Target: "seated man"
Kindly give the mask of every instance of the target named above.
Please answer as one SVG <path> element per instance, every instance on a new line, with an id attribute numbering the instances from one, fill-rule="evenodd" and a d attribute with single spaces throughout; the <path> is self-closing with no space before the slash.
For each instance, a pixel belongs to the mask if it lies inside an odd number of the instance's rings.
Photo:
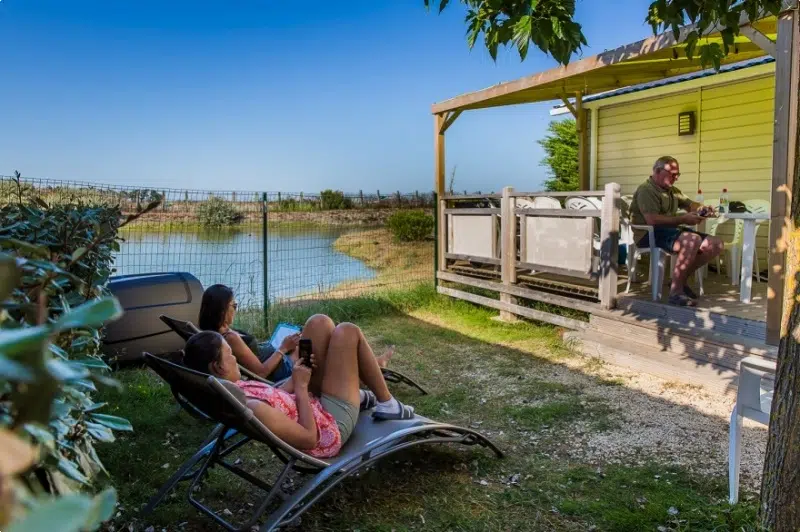
<path id="1" fill-rule="evenodd" d="M 669 303 L 684 306 L 696 306 L 697 294 L 686 284 L 690 275 L 721 253 L 723 249 L 723 243 L 719 238 L 705 234 L 683 226 L 695 226 L 704 219 L 701 214 L 712 214 L 714 209 L 688 199 L 678 188 L 673 186 L 680 175 L 679 164 L 675 158 L 668 156 L 658 158 L 654 165 L 652 175 L 636 189 L 630 208 L 633 225 L 654 225 L 655 246 L 668 252 L 679 254 L 673 271 L 669 297 Z M 638 247 L 649 247 L 647 231 L 637 229 L 634 233 L 634 239 Z M 677 215 L 678 208 L 686 210 L 687 214 Z"/>

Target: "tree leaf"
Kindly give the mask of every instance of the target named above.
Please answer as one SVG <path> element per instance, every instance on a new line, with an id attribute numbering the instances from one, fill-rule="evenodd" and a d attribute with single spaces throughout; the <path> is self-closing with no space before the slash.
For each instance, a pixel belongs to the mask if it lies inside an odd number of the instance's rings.
<path id="1" fill-rule="evenodd" d="M 88 484 L 88 480 L 80 471 L 75 463 L 60 455 L 58 457 L 58 469 L 69 478 L 83 484 Z"/>
<path id="2" fill-rule="evenodd" d="M 55 327 L 60 330 L 81 327 L 97 327 L 102 326 L 105 322 L 117 319 L 123 314 L 123 310 L 116 298 L 112 297 L 104 297 L 104 298 L 92 301 L 75 308 L 65 314 L 56 322 Z"/>
<path id="3" fill-rule="evenodd" d="M 7 249 L 14 249 L 20 252 L 22 252 L 28 255 L 40 257 L 46 259 L 50 257 L 50 252 L 47 247 L 36 245 L 20 240 L 12 238 L 0 238 L 0 247 Z"/>
<path id="4" fill-rule="evenodd" d="M 88 433 L 96 439 L 102 442 L 114 442 L 115 438 L 113 432 L 109 428 L 98 423 L 88 422 L 85 423 Z"/>
<path id="5" fill-rule="evenodd" d="M 91 418 L 98 423 L 115 430 L 124 431 L 133 431 L 133 428 L 130 422 L 126 419 L 121 417 L 105 414 L 91 414 Z"/>
<path id="6" fill-rule="evenodd" d="M 18 286 L 20 275 L 19 268 L 17 267 L 16 260 L 13 256 L 6 254 L 2 254 L 0 257 L 0 302 L 6 300 L 12 293 L 14 289 Z"/>
<path id="7" fill-rule="evenodd" d="M 75 363 L 83 365 L 89 368 L 98 369 L 109 370 L 111 369 L 102 359 L 93 357 L 87 357 L 72 361 Z"/>
<path id="8" fill-rule="evenodd" d="M 87 513 L 83 528 L 87 530 L 95 530 L 104 522 L 111 518 L 115 509 L 117 501 L 117 494 L 113 487 L 109 487 L 94 497 L 89 512 Z"/>
<path id="9" fill-rule="evenodd" d="M 55 438 L 51 432 L 41 425 L 32 423 L 26 423 L 23 428 L 37 443 L 45 447 L 50 451 L 54 451 L 56 446 Z"/>
<path id="10" fill-rule="evenodd" d="M 85 524 L 88 513 L 92 511 L 92 500 L 83 495 L 74 494 L 50 499 L 31 508 L 26 515 L 8 526 L 7 532 L 79 532 Z"/>
<path id="11" fill-rule="evenodd" d="M 72 261 L 78 262 L 77 261 L 89 250 L 85 247 L 80 247 L 73 251 L 73 252 L 71 256 Z"/>
<path id="12" fill-rule="evenodd" d="M 51 332 L 50 326 L 37 326 L 35 327 L 25 327 L 17 329 L 6 329 L 0 330 L 0 353 L 13 358 L 17 358 L 22 354 L 37 351 L 41 352 Z"/>
<path id="13" fill-rule="evenodd" d="M 97 373 L 93 373 L 88 377 L 94 382 L 102 386 L 114 388 L 120 391 L 122 391 L 123 388 L 120 382 L 113 378 L 102 375 Z"/>
<path id="14" fill-rule="evenodd" d="M 35 379 L 34 374 L 25 366 L 15 361 L 9 359 L 0 354 L 0 377 L 1 379 L 13 382 L 33 382 Z"/>
<path id="15" fill-rule="evenodd" d="M 60 382 L 83 379 L 89 376 L 89 370 L 83 367 L 76 365 L 72 365 L 66 362 L 56 359 L 51 359 L 46 362 L 46 366 L 49 373 L 54 379 Z"/>

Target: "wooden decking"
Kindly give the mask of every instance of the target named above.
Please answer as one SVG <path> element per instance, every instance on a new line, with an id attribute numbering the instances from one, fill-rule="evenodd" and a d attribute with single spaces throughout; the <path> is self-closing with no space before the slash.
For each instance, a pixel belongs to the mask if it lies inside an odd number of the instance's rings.
<path id="1" fill-rule="evenodd" d="M 728 279 L 711 272 L 704 282 L 705 291 L 696 308 L 678 307 L 667 303 L 666 294 L 661 302 L 652 302 L 648 283 L 634 284 L 630 293 L 624 293 L 627 280 L 622 275 L 618 282 L 619 291 L 616 309 L 606 311 L 598 302 L 597 290 L 589 282 L 548 274 L 531 274 L 519 270 L 517 284 L 507 293 L 525 299 L 529 298 L 582 311 L 588 315 L 588 323 L 569 319 L 556 322 L 549 313 L 544 320 L 572 330 L 565 334 L 565 339 L 576 349 L 589 356 L 671 380 L 702 387 L 713 393 L 735 393 L 737 382 L 738 363 L 749 355 L 774 360 L 778 349 L 766 344 L 766 283 L 753 283 L 753 298 L 750 304 L 740 303 L 738 288 L 730 285 Z M 464 263 L 451 265 L 450 273 L 439 273 L 442 281 L 463 282 L 474 287 L 503 291 L 497 270 L 491 267 L 476 268 Z M 506 308 L 502 302 L 441 287 L 441 292 L 502 310 Z M 518 314 L 534 319 L 542 319 L 537 311 L 517 308 Z"/>
<path id="2" fill-rule="evenodd" d="M 615 310 L 592 312 L 588 329 L 567 333 L 566 338 L 585 354 L 601 358 L 606 361 L 681 382 L 699 386 L 716 393 L 734 393 L 736 388 L 738 364 L 744 357 L 753 356 L 774 360 L 778 349 L 766 344 L 766 283 L 753 283 L 753 301 L 747 305 L 739 301 L 738 290 L 725 279 L 712 273 L 705 280 L 705 295 L 701 297 L 696 308 L 679 307 L 667 304 L 665 295 L 663 302 L 653 302 L 650 297 L 649 284 L 636 285 L 630 294 L 621 293 Z"/>
<path id="3" fill-rule="evenodd" d="M 722 314 L 758 321 L 766 321 L 767 283 L 753 281 L 752 288 L 752 297 L 750 303 L 742 303 L 739 299 L 739 287 L 731 285 L 728 277 L 711 272 L 704 280 L 705 295 L 698 302 L 698 308 Z M 635 299 L 651 301 L 650 288 L 648 284 L 634 283 L 630 294 L 620 293 L 619 298 L 631 297 Z M 662 297 L 662 303 L 667 303 L 667 284 Z"/>

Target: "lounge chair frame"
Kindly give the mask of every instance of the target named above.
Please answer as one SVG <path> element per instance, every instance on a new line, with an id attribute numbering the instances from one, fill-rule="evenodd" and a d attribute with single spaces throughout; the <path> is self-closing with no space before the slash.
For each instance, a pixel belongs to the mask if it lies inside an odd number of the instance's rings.
<path id="1" fill-rule="evenodd" d="M 160 315 L 159 318 L 169 327 L 186 341 L 194 334 L 201 331 L 198 327 L 189 321 L 178 320 L 165 315 Z M 401 383 L 416 389 L 423 395 L 429 394 L 422 386 L 409 377 L 397 371 L 386 368 L 381 368 L 384 378 L 386 382 L 398 384 Z M 256 376 L 251 372 L 239 364 L 240 370 L 250 376 Z"/>
<path id="2" fill-rule="evenodd" d="M 503 457 L 503 452 L 484 436 L 473 430 L 437 422 L 418 416 L 413 420 L 397 421 L 372 421 L 370 412 L 362 412 L 353 435 L 336 458 L 318 459 L 294 448 L 278 438 L 256 418 L 252 411 L 235 397 L 218 378 L 197 372 L 152 355 L 144 354 L 149 365 L 191 404 L 192 398 L 202 403 L 191 406 L 220 423 L 214 432 L 214 439 L 199 451 L 174 474 L 171 489 L 182 479 L 192 479 L 188 492 L 189 503 L 229 531 L 249 531 L 273 503 L 279 502 L 279 506 L 270 514 L 260 530 L 264 532 L 275 530 L 296 520 L 323 496 L 345 479 L 362 471 L 382 458 L 413 446 L 432 443 L 454 443 L 471 446 L 480 445 L 493 451 L 499 459 Z M 208 469 L 216 465 L 220 466 L 253 485 L 265 490 L 267 494 L 246 522 L 238 526 L 231 523 L 195 498 L 195 487 L 201 483 Z M 285 465 L 271 484 L 228 462 L 224 458 L 253 439 L 268 446 Z M 287 476 L 292 470 L 313 476 L 290 495 L 281 488 Z M 162 499 L 168 491 L 166 483 L 155 498 Z M 232 440 L 238 434 L 239 440 Z"/>

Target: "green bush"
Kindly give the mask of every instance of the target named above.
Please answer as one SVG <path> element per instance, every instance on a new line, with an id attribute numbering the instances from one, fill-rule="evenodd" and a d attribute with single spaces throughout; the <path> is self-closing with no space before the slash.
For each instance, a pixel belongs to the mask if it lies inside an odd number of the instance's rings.
<path id="1" fill-rule="evenodd" d="M 346 197 L 342 191 L 336 191 L 328 189 L 321 192 L 320 197 L 320 206 L 322 210 L 336 210 L 349 209 L 353 208 L 353 203 L 351 199 Z"/>
<path id="2" fill-rule="evenodd" d="M 94 492 L 93 478 L 105 470 L 94 449 L 96 442 L 114 442 L 116 430 L 133 430 L 128 420 L 102 413 L 103 404 L 97 404 L 91 399 L 98 386 L 118 385 L 106 375 L 110 369 L 101 358 L 101 325 L 122 315 L 119 303 L 108 293 L 107 282 L 113 271 L 113 252 L 119 249 L 118 229 L 159 205 L 155 203 L 122 221 L 121 208 L 81 203 L 48 205 L 41 197 L 19 195 L 0 209 L 0 402 L 0 446 L 7 458 L 0 473 L 0 527 L 4 530 L 51 530 L 74 531 L 96 528 L 113 514 L 117 495 L 112 487 L 93 497 L 80 492 Z"/>
<path id="3" fill-rule="evenodd" d="M 245 219 L 244 214 L 239 211 L 232 203 L 215 196 L 211 196 L 208 200 L 200 204 L 197 208 L 197 215 L 199 220 L 204 226 L 213 227 L 231 226 L 240 224 Z"/>
<path id="4" fill-rule="evenodd" d="M 429 238 L 432 234 L 434 226 L 434 218 L 421 210 L 401 210 L 392 214 L 387 221 L 387 226 L 395 238 L 400 241 L 420 241 Z"/>

